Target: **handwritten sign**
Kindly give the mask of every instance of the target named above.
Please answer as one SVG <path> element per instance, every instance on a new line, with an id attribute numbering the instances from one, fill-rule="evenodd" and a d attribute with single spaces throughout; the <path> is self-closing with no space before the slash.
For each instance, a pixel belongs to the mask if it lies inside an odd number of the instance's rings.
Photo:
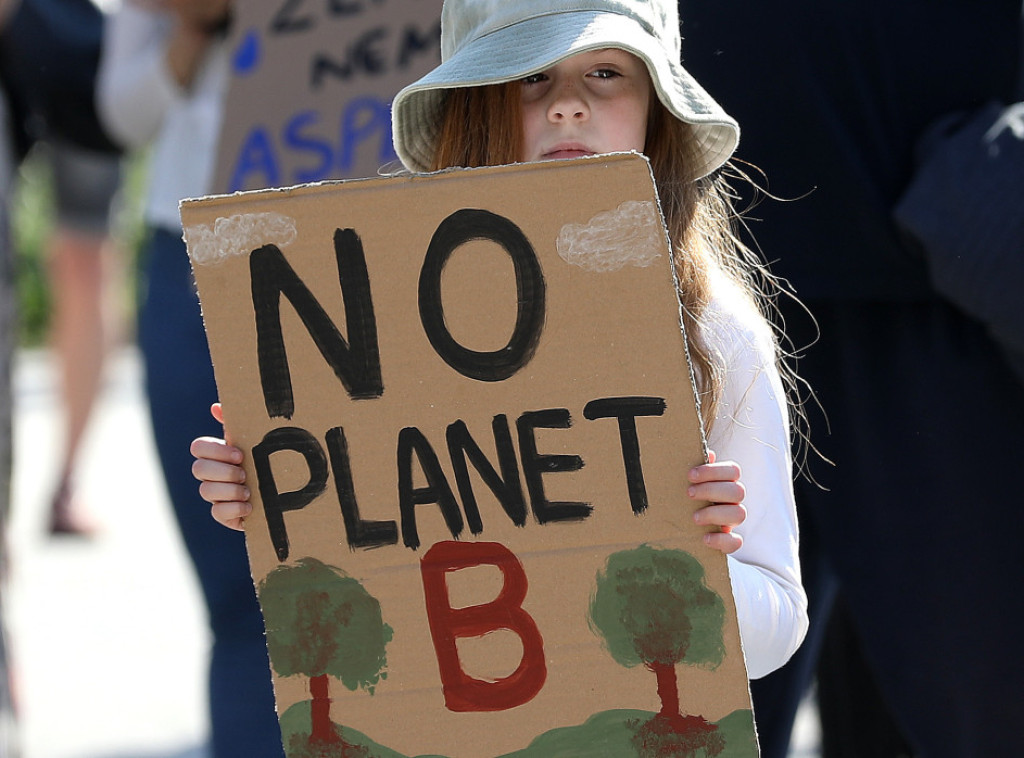
<path id="1" fill-rule="evenodd" d="M 757 755 L 747 682 L 725 557 L 706 548 L 691 513 L 702 504 L 687 499 L 686 471 L 705 456 L 664 227 L 646 158 L 633 154 L 570 161 L 324 184 L 187 201 L 181 210 L 230 436 L 243 450 L 255 508 L 246 528 L 251 564 L 265 617 L 284 743 L 290 758 L 320 754 L 390 756 Z"/>
<path id="2" fill-rule="evenodd" d="M 390 101 L 399 90 L 439 64 L 441 0 L 249 0 L 235 5 L 235 18 L 227 44 L 232 52 L 232 65 L 214 182 L 215 192 L 226 192 L 375 175 L 382 166 L 397 160 L 391 141 Z"/>

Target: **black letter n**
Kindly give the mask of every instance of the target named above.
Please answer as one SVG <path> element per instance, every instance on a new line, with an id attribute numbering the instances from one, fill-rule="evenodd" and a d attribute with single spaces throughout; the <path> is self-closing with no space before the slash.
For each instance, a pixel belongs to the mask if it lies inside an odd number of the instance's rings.
<path id="1" fill-rule="evenodd" d="M 358 399 L 379 397 L 383 391 L 376 326 L 364 253 L 360 239 L 352 229 L 340 229 L 335 231 L 334 244 L 348 331 L 348 343 L 276 246 L 268 244 L 252 252 L 250 259 L 252 295 L 256 323 L 258 360 L 265 403 L 269 416 L 291 418 L 294 412 L 294 399 L 280 316 L 281 294 L 287 298 L 301 319 L 312 339 L 351 397 Z"/>

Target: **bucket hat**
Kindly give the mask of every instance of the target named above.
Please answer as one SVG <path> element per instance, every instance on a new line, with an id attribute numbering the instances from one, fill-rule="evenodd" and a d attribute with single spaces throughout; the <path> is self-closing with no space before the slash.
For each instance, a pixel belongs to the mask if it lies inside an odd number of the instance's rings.
<path id="1" fill-rule="evenodd" d="M 428 171 L 440 129 L 444 89 L 511 82 L 547 69 L 573 55 L 594 49 L 617 48 L 633 53 L 646 63 L 658 98 L 675 117 L 694 126 L 703 161 L 698 174 L 703 177 L 721 166 L 735 150 L 739 137 L 739 127 L 682 66 L 677 0 L 445 0 L 442 12 L 441 65 L 400 91 L 393 101 L 393 138 L 396 151 L 403 164 L 412 171 Z"/>

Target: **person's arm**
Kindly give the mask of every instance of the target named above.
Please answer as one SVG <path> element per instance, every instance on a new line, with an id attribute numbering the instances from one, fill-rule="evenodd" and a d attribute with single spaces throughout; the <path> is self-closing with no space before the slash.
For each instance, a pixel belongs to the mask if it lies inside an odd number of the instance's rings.
<path id="1" fill-rule="evenodd" d="M 925 258 L 936 291 L 986 326 L 1024 380 L 1024 311 L 1019 300 L 1024 281 L 1024 256 L 1020 255 L 1024 224 L 1024 101 L 1008 107 L 992 102 L 974 112 L 940 119 L 922 138 L 918 147 L 919 164 L 911 181 L 894 210 L 894 220 Z"/>
<path id="2" fill-rule="evenodd" d="M 769 334 L 725 324 L 713 330 L 725 342 L 729 371 L 718 418 L 710 434 L 709 443 L 722 460 L 737 461 L 742 468 L 742 479 L 746 492 L 744 500 L 746 519 L 735 530 L 742 538 L 742 545 L 727 557 L 749 678 L 760 678 L 783 665 L 800 645 L 807 631 L 807 600 L 802 586 L 798 553 L 798 533 L 792 478 L 788 415 L 785 393 L 774 361 Z"/>
<path id="3" fill-rule="evenodd" d="M 176 19 L 168 42 L 166 58 L 169 70 L 178 87 L 186 91 L 190 89 L 210 46 L 223 30 L 228 19 L 230 0 L 164 0 Z"/>
<path id="4" fill-rule="evenodd" d="M 139 0 L 124 0 L 120 9 L 109 18 L 106 26 L 97 87 L 97 107 L 106 127 L 119 141 L 130 147 L 141 147 L 156 137 L 168 111 L 179 98 L 186 97 L 207 52 L 217 37 L 219 24 L 212 21 L 227 12 L 226 0 L 210 0 L 204 12 L 196 10 L 196 0 L 168 0 L 164 2 L 143 2 Z"/>

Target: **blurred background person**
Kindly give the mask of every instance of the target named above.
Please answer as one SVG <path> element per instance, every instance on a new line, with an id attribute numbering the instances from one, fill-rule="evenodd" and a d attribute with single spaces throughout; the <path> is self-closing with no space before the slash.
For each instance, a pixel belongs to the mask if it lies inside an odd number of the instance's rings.
<path id="1" fill-rule="evenodd" d="M 10 193 L 13 170 L 10 115 L 5 95 L 0 87 L 0 758 L 15 758 L 19 755 L 13 694 L 13 682 L 6 635 L 3 605 L 7 578 L 7 564 L 9 552 L 6 536 L 6 527 L 10 503 L 12 463 L 12 362 L 16 340 L 14 275 L 9 225 L 11 204 Z M 11 6 L 9 0 L 0 0 L 0 30 L 2 30 Z"/>
<path id="2" fill-rule="evenodd" d="M 785 757 L 796 707 L 817 673 L 824 756 L 964 758 L 1013 754 L 1024 718 L 1024 654 L 1018 642 L 1024 631 L 1024 553 L 1008 542 L 1021 513 L 1015 473 L 1024 465 L 1024 384 L 1014 372 L 1013 321 L 1021 322 L 1024 199 L 1023 126 L 997 126 L 1015 100 L 1021 49 L 1021 0 L 823 3 L 728 0 L 680 0 L 685 63 L 744 127 L 738 154 L 771 195 L 749 213 L 752 235 L 776 274 L 790 281 L 810 313 L 783 302 L 786 333 L 801 350 L 799 366 L 825 412 L 811 419 L 812 441 L 834 465 L 808 457 L 814 481 L 797 482 L 804 578 L 811 603 L 811 630 L 802 649 L 784 669 L 751 685 L 764 758 Z M 944 233 L 921 238 L 907 211 L 947 222 Z M 944 186 L 933 180 L 935 161 L 961 166 Z M 931 194 L 932 208 L 907 208 L 907 196 Z M 957 202 L 937 197 L 958 184 L 963 193 Z M 953 260 L 959 275 L 946 275 Z"/>
<path id="3" fill-rule="evenodd" d="M 119 333 L 122 256 L 111 233 L 114 206 L 121 180 L 121 149 L 108 136 L 96 116 L 94 88 L 100 53 L 104 15 L 90 0 L 10 0 L 11 14 L 0 38 L 0 77 L 10 100 L 17 161 L 36 160 L 44 169 L 53 195 L 54 225 L 46 245 L 48 282 L 50 296 L 49 341 L 58 362 L 62 393 L 63 447 L 49 513 L 48 528 L 53 535 L 89 536 L 96 527 L 84 506 L 75 499 L 74 477 L 80 444 L 101 387 L 106 359 Z"/>
<path id="4" fill-rule="evenodd" d="M 229 71 L 228 53 L 223 42 L 231 18 L 228 0 L 124 0 L 109 22 L 105 36 L 98 95 L 101 114 L 112 134 L 131 148 L 149 150 L 148 192 L 144 213 L 148 236 L 142 253 L 138 331 L 150 416 L 160 463 L 179 527 L 203 592 L 212 635 L 209 684 L 213 758 L 280 758 L 283 754 L 260 610 L 252 582 L 243 534 L 224 529 L 211 519 L 191 474 L 190 441 L 198 435 L 223 434 L 208 411 L 217 398 L 213 369 L 178 213 L 179 200 L 209 193 Z"/>
<path id="5" fill-rule="evenodd" d="M 107 316 L 112 298 L 107 286 L 110 210 L 120 179 L 120 151 L 99 125 L 94 105 L 94 85 L 101 43 L 103 15 L 89 0 L 0 0 L 0 329 L 0 596 L 6 588 L 9 552 L 5 530 L 10 508 L 12 462 L 12 360 L 19 336 L 13 241 L 10 221 L 17 170 L 29 154 L 46 164 L 55 199 L 56 226 L 49 245 L 52 344 L 62 373 L 64 436 L 58 479 L 48 514 L 47 528 L 54 534 L 88 535 L 93 528 L 84 512 L 74 506 L 72 481 L 79 444 L 99 388 L 109 335 Z M 0 756 L 11 758 L 20 754 L 16 734 L 13 664 L 7 646 L 0 598 Z"/>
<path id="6" fill-rule="evenodd" d="M 64 446 L 49 514 L 49 531 L 55 535 L 89 536 L 97 527 L 87 507 L 76 498 L 74 483 L 78 452 L 101 386 L 109 352 L 120 337 L 122 252 L 111 232 L 112 215 L 122 173 L 118 156 L 81 150 L 56 141 L 39 145 L 51 169 L 55 198 L 55 225 L 48 242 L 47 269 L 52 303 L 49 343 L 57 359 L 60 373 L 64 416 Z"/>

